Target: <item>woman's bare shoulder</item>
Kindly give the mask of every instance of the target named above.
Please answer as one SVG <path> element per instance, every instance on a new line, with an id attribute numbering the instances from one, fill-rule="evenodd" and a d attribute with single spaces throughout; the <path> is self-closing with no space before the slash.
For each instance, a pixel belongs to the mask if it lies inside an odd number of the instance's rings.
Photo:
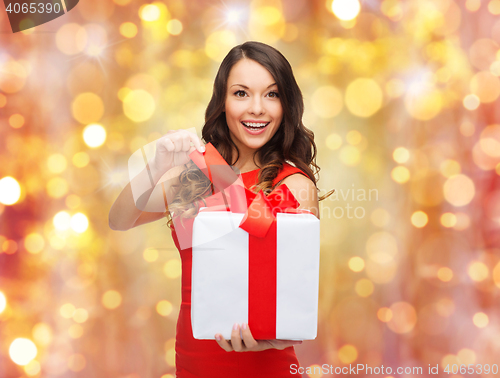
<path id="1" fill-rule="evenodd" d="M 319 218 L 319 206 L 317 189 L 315 185 L 311 179 L 301 173 L 295 173 L 285 178 L 281 183 L 284 184 L 288 187 L 300 204 L 299 208 L 304 209 L 310 210 L 313 214 Z"/>

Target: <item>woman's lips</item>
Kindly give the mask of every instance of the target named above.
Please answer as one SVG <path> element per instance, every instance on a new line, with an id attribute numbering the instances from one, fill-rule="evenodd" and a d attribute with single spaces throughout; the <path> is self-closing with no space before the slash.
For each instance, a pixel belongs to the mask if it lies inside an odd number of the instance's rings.
<path id="1" fill-rule="evenodd" d="M 244 128 L 249 134 L 254 135 L 258 135 L 264 132 L 269 125 L 270 123 L 269 121 L 265 126 L 257 128 L 251 128 L 242 123 L 241 123 Z"/>

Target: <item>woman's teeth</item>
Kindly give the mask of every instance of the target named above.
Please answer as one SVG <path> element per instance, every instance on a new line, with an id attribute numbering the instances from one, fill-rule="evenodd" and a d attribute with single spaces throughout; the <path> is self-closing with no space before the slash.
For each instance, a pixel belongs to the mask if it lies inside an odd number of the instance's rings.
<path id="1" fill-rule="evenodd" d="M 269 122 L 265 123 L 250 123 L 242 122 L 242 124 L 246 127 L 251 130 L 258 130 L 265 127 L 269 124 Z"/>

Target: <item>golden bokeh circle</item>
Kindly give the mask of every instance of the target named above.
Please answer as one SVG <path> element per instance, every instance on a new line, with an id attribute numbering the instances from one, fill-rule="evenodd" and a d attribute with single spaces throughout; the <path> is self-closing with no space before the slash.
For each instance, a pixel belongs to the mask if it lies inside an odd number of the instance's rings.
<path id="1" fill-rule="evenodd" d="M 123 101 L 123 110 L 125 115 L 131 120 L 135 122 L 143 122 L 149 120 L 152 116 L 156 108 L 156 104 L 154 99 L 152 95 L 148 92 L 142 89 L 130 91 L 125 97 Z"/>
<path id="2" fill-rule="evenodd" d="M 409 114 L 414 118 L 421 121 L 429 121 L 439 114 L 443 106 L 443 95 L 437 90 L 432 88 L 428 88 L 423 90 L 419 90 L 415 93 L 409 92 L 404 99 L 405 107 Z"/>
<path id="3" fill-rule="evenodd" d="M 104 113 L 104 104 L 101 98 L 97 94 L 89 92 L 87 92 L 78 95 L 73 101 L 72 106 L 72 114 L 74 119 L 83 124 L 87 124 L 99 121 L 102 117 Z"/>
<path id="4" fill-rule="evenodd" d="M 338 115 L 341 111 L 343 107 L 343 97 L 341 91 L 337 88 L 333 86 L 329 85 L 330 86 L 322 86 L 315 90 L 312 96 L 311 101 L 312 108 L 315 113 L 320 117 L 325 119 L 332 118 Z"/>
<path id="5" fill-rule="evenodd" d="M 370 117 L 374 114 L 379 111 L 382 106 L 383 100 L 383 93 L 379 85 L 373 79 L 367 78 L 358 78 L 351 82 L 348 86 L 345 93 L 345 103 L 347 108 L 353 115 L 364 118 Z"/>
<path id="6" fill-rule="evenodd" d="M 6 63 L 2 63 L 1 69 L 2 73 L 0 76 L 0 90 L 6 93 L 15 93 L 21 90 L 24 86 L 29 73 L 25 66 L 15 60 L 9 59 Z"/>
<path id="7" fill-rule="evenodd" d="M 459 207 L 467 205 L 471 202 L 475 195 L 475 186 L 473 181 L 467 176 L 463 174 L 455 175 L 447 179 L 443 186 L 443 191 L 444 197 L 446 201 L 455 206 Z"/>
<path id="8" fill-rule="evenodd" d="M 56 45 L 59 50 L 66 55 L 75 55 L 82 52 L 86 46 L 88 37 L 85 29 L 80 25 L 76 23 L 68 23 L 60 27 L 56 34 Z"/>
<path id="9" fill-rule="evenodd" d="M 398 334 L 403 334 L 408 333 L 413 330 L 417 322 L 417 314 L 415 308 L 410 304 L 406 302 L 397 302 L 390 306 L 390 309 L 393 315 L 391 319 L 387 324 L 389 328 L 394 332 Z"/>
<path id="10" fill-rule="evenodd" d="M 479 100 L 483 103 L 491 103 L 495 101 L 500 95 L 500 78 L 494 75 L 488 71 L 482 71 L 475 74 L 472 78 L 470 82 L 470 89 L 473 94 L 477 96 Z"/>

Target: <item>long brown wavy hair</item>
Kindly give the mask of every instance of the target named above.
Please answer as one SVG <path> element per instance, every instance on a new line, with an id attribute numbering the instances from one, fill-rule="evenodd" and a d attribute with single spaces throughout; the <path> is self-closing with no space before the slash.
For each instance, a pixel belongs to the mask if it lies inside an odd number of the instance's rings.
<path id="1" fill-rule="evenodd" d="M 317 188 L 320 167 L 316 164 L 317 149 L 314 140 L 314 133 L 305 126 L 302 121 L 304 109 L 303 96 L 293 74 L 292 67 L 284 56 L 276 49 L 264 43 L 253 41 L 248 41 L 231 49 L 222 62 L 217 73 L 213 88 L 213 94 L 205 113 L 205 123 L 202 130 L 202 138 L 205 143 L 212 143 L 228 164 L 232 166 L 239 160 L 239 150 L 231 138 L 224 111 L 227 92 L 227 83 L 230 72 L 233 66 L 242 59 L 251 59 L 263 66 L 270 72 L 276 82 L 283 111 L 283 119 L 275 135 L 262 147 L 254 154 L 254 163 L 260 168 L 257 183 L 252 189 L 256 191 L 263 190 L 267 195 L 273 188 L 273 182 L 286 161 L 305 172 Z M 199 200 L 210 194 L 210 182 L 194 164 L 188 164 L 187 168 L 180 176 L 180 186 L 174 201 L 169 206 L 170 212 L 175 213 L 179 212 L 184 216 L 193 216 L 197 212 Z M 318 199 L 322 200 L 329 196 L 333 190 Z"/>

